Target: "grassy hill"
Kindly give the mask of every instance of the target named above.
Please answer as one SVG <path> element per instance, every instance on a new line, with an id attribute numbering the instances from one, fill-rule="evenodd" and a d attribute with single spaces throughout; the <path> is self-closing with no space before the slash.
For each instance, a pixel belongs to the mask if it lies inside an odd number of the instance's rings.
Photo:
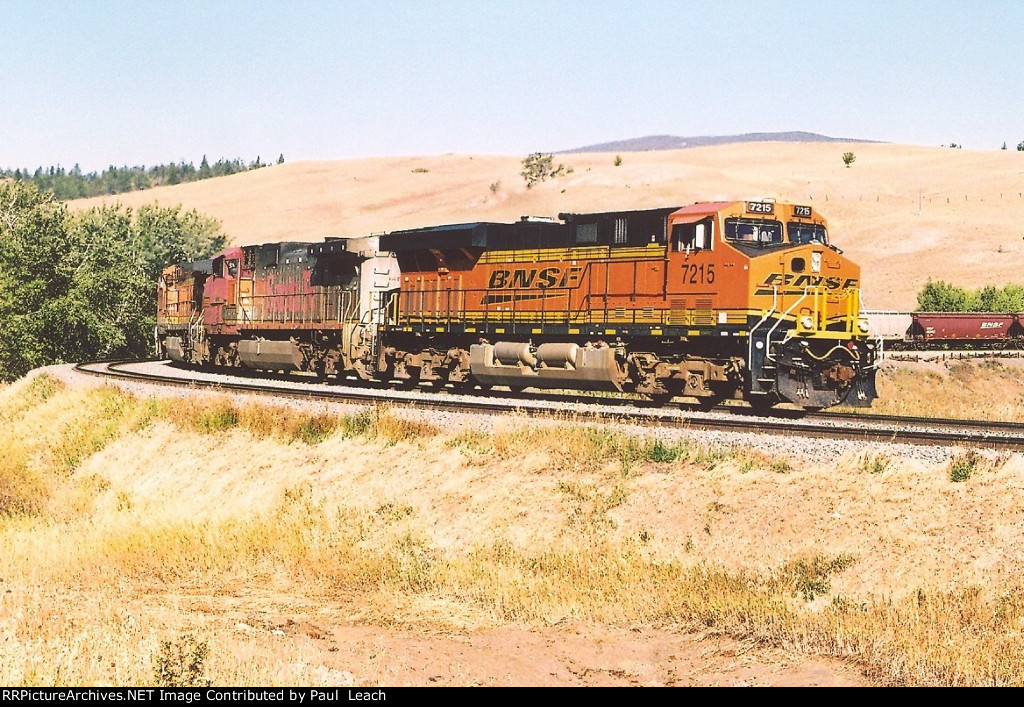
<path id="1" fill-rule="evenodd" d="M 882 683 L 926 685 L 1024 684 L 1024 632 L 1021 454 L 776 439 L 753 444 L 703 436 L 564 421 L 554 426 L 525 418 L 435 418 L 399 409 L 267 404 L 223 394 L 173 391 L 145 399 L 108 386 L 77 385 L 59 366 L 0 390 L 0 569 L 6 600 L 0 604 L 0 682 L 10 686 L 69 685 L 490 685 L 764 684 L 779 677 L 762 669 L 842 657 Z M 939 400 L 944 411 L 973 411 L 981 397 L 1019 421 L 1022 381 L 1019 362 L 963 363 L 946 368 L 934 363 L 883 371 L 884 398 Z M 829 673 L 818 669 L 793 684 L 834 684 Z M 718 653 L 714 641 L 729 635 L 740 645 Z"/>
<path id="2" fill-rule="evenodd" d="M 71 202 L 76 209 L 111 200 L 134 206 L 155 201 L 163 205 L 184 204 L 220 219 L 236 244 L 290 239 L 318 240 L 327 235 L 353 235 L 453 222 L 516 219 L 523 214 L 556 216 L 559 212 L 653 207 L 710 200 L 768 197 L 813 205 L 831 220 L 833 241 L 864 267 L 865 305 L 873 309 L 913 307 L 917 290 L 931 277 L 971 287 L 1024 281 L 1020 262 L 1024 252 L 1024 154 L 1013 151 L 977 151 L 886 144 L 765 142 L 720 145 L 688 149 L 623 153 L 621 167 L 608 152 L 557 155 L 572 172 L 528 190 L 519 174 L 521 156 L 457 155 L 376 158 L 327 162 L 296 162 L 227 177 L 109 197 Z M 844 166 L 840 155 L 852 150 L 858 158 L 849 169 Z"/>

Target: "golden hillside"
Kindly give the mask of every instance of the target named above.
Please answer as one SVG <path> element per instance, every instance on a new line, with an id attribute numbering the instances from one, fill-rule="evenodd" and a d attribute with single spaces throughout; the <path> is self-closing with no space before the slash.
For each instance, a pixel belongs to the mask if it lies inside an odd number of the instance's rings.
<path id="1" fill-rule="evenodd" d="M 73 203 L 71 208 L 84 208 L 108 201 L 134 206 L 155 201 L 167 207 L 179 203 L 218 218 L 236 244 L 286 240 L 317 240 L 326 235 L 358 235 L 411 227 L 480 220 L 513 220 L 524 214 L 556 216 L 560 212 L 641 208 L 722 199 L 762 197 L 812 204 L 831 220 L 833 241 L 864 267 L 865 305 L 873 309 L 914 307 L 916 292 L 930 277 L 972 287 L 1024 282 L 1024 153 L 856 143 L 749 143 L 670 151 L 623 153 L 621 166 L 614 166 L 612 153 L 556 155 L 572 172 L 527 191 L 520 174 L 520 156 L 457 155 L 376 158 L 327 162 L 296 162 L 222 178 Z M 840 156 L 850 150 L 857 160 L 847 169 Z"/>

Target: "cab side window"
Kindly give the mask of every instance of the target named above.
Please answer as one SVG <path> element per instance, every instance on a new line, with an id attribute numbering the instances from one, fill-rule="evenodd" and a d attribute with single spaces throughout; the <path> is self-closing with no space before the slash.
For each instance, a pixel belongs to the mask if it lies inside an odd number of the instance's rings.
<path id="1" fill-rule="evenodd" d="M 712 242 L 712 221 L 708 220 L 692 223 L 675 224 L 672 228 L 672 251 L 677 252 L 687 252 L 694 250 L 710 249 Z"/>

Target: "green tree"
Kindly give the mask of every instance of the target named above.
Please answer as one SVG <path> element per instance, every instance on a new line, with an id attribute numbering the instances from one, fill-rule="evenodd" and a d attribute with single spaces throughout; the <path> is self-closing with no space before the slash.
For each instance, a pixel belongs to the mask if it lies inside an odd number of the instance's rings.
<path id="1" fill-rule="evenodd" d="M 918 311 L 929 312 L 955 312 L 968 311 L 970 296 L 967 291 L 962 288 L 943 281 L 935 281 L 929 280 L 918 294 Z"/>
<path id="2" fill-rule="evenodd" d="M 206 179 L 212 177 L 212 171 L 206 156 L 204 153 L 197 175 L 198 179 Z"/>
<path id="3" fill-rule="evenodd" d="M 556 168 L 553 163 L 553 154 L 533 153 L 522 160 L 523 169 L 520 174 L 525 179 L 528 190 L 540 182 L 555 178 L 565 171 L 564 164 L 559 164 Z"/>
<path id="4" fill-rule="evenodd" d="M 149 349 L 155 316 L 155 282 L 161 267 L 177 260 L 201 258 L 223 248 L 225 239 L 216 222 L 193 211 L 147 206 L 134 211 L 121 206 L 97 208 L 73 214 L 51 194 L 40 192 L 32 183 L 0 182 L 0 380 L 11 380 L 40 365 L 112 356 L 144 356 Z"/>
<path id="5" fill-rule="evenodd" d="M 989 284 L 977 290 L 965 289 L 942 281 L 934 282 L 929 280 L 918 294 L 918 311 L 959 312 L 994 312 L 1005 313 L 1024 312 L 1024 286 L 1008 284 L 1000 288 Z"/>
<path id="6" fill-rule="evenodd" d="M 856 155 L 852 152 L 846 152 L 842 155 L 842 159 L 846 167 L 849 168 L 856 159 Z"/>
<path id="7" fill-rule="evenodd" d="M 277 159 L 277 164 L 284 164 L 285 160 L 282 152 Z"/>
<path id="8" fill-rule="evenodd" d="M 8 380 L 22 375 L 32 368 L 59 360 L 54 354 L 65 331 L 61 321 L 63 304 L 54 294 L 67 292 L 74 274 L 74 262 L 69 256 L 73 244 L 65 227 L 66 215 L 64 208 L 52 195 L 41 193 L 34 185 L 24 182 L 0 182 L 0 379 Z"/>
<path id="9" fill-rule="evenodd" d="M 39 190 L 52 192 L 58 199 L 66 200 L 103 195 L 112 195 L 166 184 L 171 185 L 235 173 L 264 166 L 257 157 L 258 164 L 247 165 L 239 158 L 228 161 L 222 159 L 211 167 L 205 155 L 198 170 L 193 164 L 184 162 L 153 166 L 118 167 L 111 165 L 100 173 L 83 173 L 77 163 L 69 172 L 60 167 L 38 168 L 31 174 L 28 169 L 0 170 L 0 177 L 33 182 Z"/>

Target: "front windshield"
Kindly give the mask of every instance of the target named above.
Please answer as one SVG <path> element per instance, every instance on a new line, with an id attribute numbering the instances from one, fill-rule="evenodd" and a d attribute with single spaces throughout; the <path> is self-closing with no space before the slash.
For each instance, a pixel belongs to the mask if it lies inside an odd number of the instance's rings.
<path id="1" fill-rule="evenodd" d="M 827 235 L 825 227 L 819 224 L 812 224 L 796 222 L 788 222 L 787 227 L 790 242 L 794 244 L 807 244 L 813 242 L 817 242 L 823 245 L 827 245 Z"/>
<path id="2" fill-rule="evenodd" d="M 778 221 L 747 219 L 725 219 L 725 234 L 727 239 L 746 243 L 765 244 L 775 244 L 783 242 L 782 224 Z"/>

